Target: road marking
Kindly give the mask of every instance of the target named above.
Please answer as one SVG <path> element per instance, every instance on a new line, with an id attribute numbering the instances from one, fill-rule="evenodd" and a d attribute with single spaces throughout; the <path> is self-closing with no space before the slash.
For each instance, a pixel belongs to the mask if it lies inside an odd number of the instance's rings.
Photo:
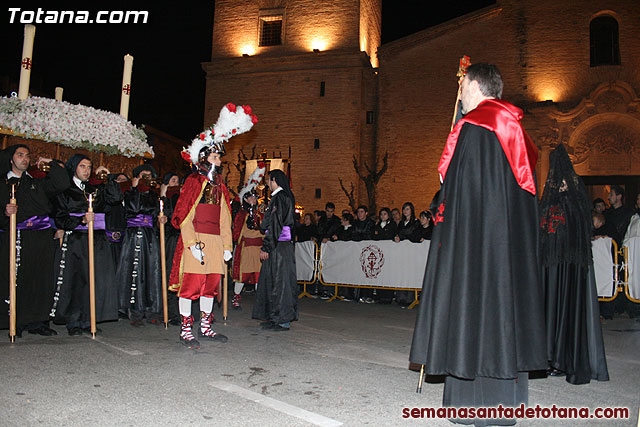
<path id="1" fill-rule="evenodd" d="M 264 406 L 303 420 L 318 426 L 327 427 L 340 426 L 344 423 L 303 409 L 289 404 L 232 384 L 224 381 L 216 381 L 209 383 L 214 387 L 219 389 L 236 395 Z"/>
<path id="2" fill-rule="evenodd" d="M 127 350 L 121 347 L 108 343 L 98 336 L 93 340 L 113 349 L 132 356 L 139 356 L 144 355 L 144 353 L 140 351 L 136 350 Z M 91 339 L 91 335 L 82 335 L 84 336 L 90 339 Z"/>

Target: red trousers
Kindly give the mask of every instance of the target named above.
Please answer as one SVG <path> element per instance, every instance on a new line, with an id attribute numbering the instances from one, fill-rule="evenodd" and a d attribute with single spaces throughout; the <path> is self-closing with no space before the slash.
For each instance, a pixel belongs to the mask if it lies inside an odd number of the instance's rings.
<path id="1" fill-rule="evenodd" d="M 207 297 L 217 297 L 222 275 L 215 273 L 207 274 L 183 273 L 183 280 L 178 297 L 195 300 L 202 296 Z"/>

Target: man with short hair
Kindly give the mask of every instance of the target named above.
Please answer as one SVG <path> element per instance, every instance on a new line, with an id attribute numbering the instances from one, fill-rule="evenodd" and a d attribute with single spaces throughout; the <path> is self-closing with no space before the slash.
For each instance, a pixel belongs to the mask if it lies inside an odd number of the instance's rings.
<path id="1" fill-rule="evenodd" d="M 606 208 L 605 201 L 601 198 L 597 198 L 593 200 L 593 210 L 597 213 L 603 213 Z"/>
<path id="2" fill-rule="evenodd" d="M 356 211 L 356 219 L 353 224 L 352 240 L 354 241 L 371 240 L 373 237 L 373 230 L 375 226 L 374 222 L 368 217 L 368 208 L 363 205 L 359 205 Z"/>
<path id="3" fill-rule="evenodd" d="M 331 202 L 327 202 L 325 206 L 326 218 L 326 222 L 323 230 L 318 229 L 323 244 L 331 240 L 331 237 L 337 233 L 341 226 L 341 220 L 335 213 L 335 205 Z"/>
<path id="4" fill-rule="evenodd" d="M 27 171 L 30 165 L 30 148 L 23 143 L 8 148 L 2 153 L 4 157 L 0 165 L 0 204 L 6 208 L 0 218 L 0 227 L 4 232 L 0 234 L 2 241 L 0 245 L 0 276 L 2 315 L 0 319 L 0 329 L 8 328 L 8 306 L 3 303 L 9 300 L 9 216 L 15 213 L 17 218 L 16 267 L 16 334 L 20 338 L 23 330 L 27 330 L 31 333 L 46 336 L 56 335 L 56 331 L 49 327 L 49 315 L 54 294 L 53 271 L 53 263 L 56 243 L 50 221 L 53 209 L 51 199 L 69 187 L 69 178 L 64 168 L 51 159 L 39 158 L 38 164 L 47 163 L 51 166 L 46 178 L 34 179 Z M 16 203 L 10 203 L 12 185 L 15 190 Z"/>
<path id="5" fill-rule="evenodd" d="M 603 212 L 606 218 L 606 222 L 612 224 L 616 230 L 616 235 L 614 239 L 620 248 L 621 247 L 631 218 L 635 212 L 624 205 L 625 190 L 621 186 L 617 185 L 613 185 L 611 188 L 608 199 L 611 206 Z"/>
<path id="6" fill-rule="evenodd" d="M 288 331 L 290 327 L 290 322 L 298 319 L 296 267 L 295 260 L 295 250 L 293 241 L 295 198 L 289 186 L 289 180 L 282 170 L 275 169 L 270 172 L 268 183 L 271 194 L 271 198 L 260 227 L 265 233 L 260 254 L 262 262 L 252 316 L 255 319 L 262 320 L 261 325 L 262 329 L 274 331 Z"/>
<path id="7" fill-rule="evenodd" d="M 547 367 L 543 294 L 539 284 L 538 245 L 538 200 L 536 196 L 535 168 L 537 148 L 521 126 L 522 110 L 502 100 L 502 79 L 497 67 L 489 64 L 475 64 L 469 67 L 461 85 L 462 117 L 449 135 L 438 169 L 442 183 L 422 292 L 410 356 L 411 362 L 424 365 L 427 375 L 446 375 L 442 405 L 449 407 L 516 407 L 528 400 L 528 371 L 543 370 Z M 495 420 L 465 419 L 452 422 L 499 424 L 513 424 L 516 420 Z"/>

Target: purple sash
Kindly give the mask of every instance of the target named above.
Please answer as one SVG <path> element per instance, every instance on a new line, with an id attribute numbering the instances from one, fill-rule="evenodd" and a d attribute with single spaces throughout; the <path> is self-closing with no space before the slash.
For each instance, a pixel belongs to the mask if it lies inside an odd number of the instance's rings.
<path id="1" fill-rule="evenodd" d="M 279 237 L 278 236 L 278 241 L 290 241 L 292 240 L 291 231 L 291 227 L 289 226 L 284 226 Z M 269 234 L 269 230 L 265 230 L 265 234 Z"/>
<path id="2" fill-rule="evenodd" d="M 151 215 L 139 214 L 134 217 L 127 219 L 127 227 L 131 228 L 140 227 L 153 227 L 153 216 Z"/>
<path id="3" fill-rule="evenodd" d="M 94 224 L 94 230 L 105 230 L 105 213 L 95 213 Z M 87 224 L 79 224 L 73 231 L 84 231 L 88 230 Z M 77 217 L 81 217 L 85 215 L 85 213 L 69 213 L 70 216 Z"/>
<path id="4" fill-rule="evenodd" d="M 122 237 L 122 232 L 118 231 L 113 231 L 105 230 L 105 234 L 107 238 L 108 241 L 112 243 L 118 243 L 122 241 L 123 235 Z"/>
<path id="5" fill-rule="evenodd" d="M 33 216 L 26 220 L 16 225 L 18 230 L 42 230 L 46 229 L 51 228 L 50 218 L 47 216 L 40 215 L 38 216 Z"/>
<path id="6" fill-rule="evenodd" d="M 291 241 L 292 239 L 291 232 L 291 228 L 288 226 L 284 226 L 279 237 L 278 236 L 278 241 Z"/>

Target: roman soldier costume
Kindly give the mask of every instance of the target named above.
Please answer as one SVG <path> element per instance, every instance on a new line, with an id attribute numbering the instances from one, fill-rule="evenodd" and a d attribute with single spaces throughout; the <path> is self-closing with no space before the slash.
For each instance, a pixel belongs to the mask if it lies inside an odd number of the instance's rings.
<path id="1" fill-rule="evenodd" d="M 224 144 L 229 138 L 249 130 L 257 120 L 248 106 L 238 107 L 228 103 L 222 110 L 217 123 L 197 136 L 182 154 L 183 158 L 191 162 L 194 172 L 187 177 L 172 216 L 172 225 L 181 230 L 181 237 L 177 244 L 172 266 L 169 289 L 178 293 L 181 324 L 180 341 L 190 348 L 199 348 L 199 343 L 192 334 L 193 318 L 191 314 L 191 302 L 199 298 L 201 316 L 199 335 L 201 339 L 226 342 L 227 337 L 212 330 L 213 317 L 212 313 L 214 298 L 219 295 L 220 279 L 226 272 L 226 261 L 231 259 L 232 242 L 231 225 L 230 195 L 221 175 L 221 168 L 213 164 L 225 153 Z"/>

